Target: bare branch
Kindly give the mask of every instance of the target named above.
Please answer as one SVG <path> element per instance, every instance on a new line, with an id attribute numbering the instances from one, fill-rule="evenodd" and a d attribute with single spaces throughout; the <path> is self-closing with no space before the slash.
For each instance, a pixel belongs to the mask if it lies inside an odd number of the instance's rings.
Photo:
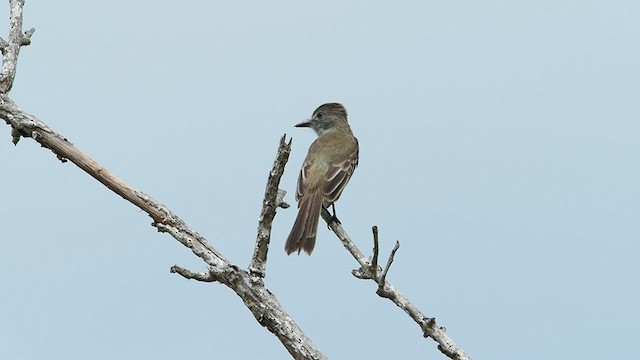
<path id="1" fill-rule="evenodd" d="M 214 277 L 209 273 L 198 273 L 192 272 L 188 270 L 177 265 L 175 265 L 170 268 L 170 273 L 176 273 L 182 276 L 187 279 L 191 279 L 204 282 L 212 282 L 216 281 Z"/>
<path id="2" fill-rule="evenodd" d="M 131 187 L 74 146 L 62 136 L 52 131 L 42 122 L 33 116 L 20 110 L 6 94 L 0 94 L 0 116 L 24 137 L 30 137 L 56 154 L 58 158 L 67 159 L 120 196 L 145 212 L 153 219 L 153 224 L 159 231 L 168 233 L 185 246 L 189 248 L 206 263 L 211 277 L 229 287 L 240 297 L 259 323 L 277 336 L 294 358 L 319 359 L 326 358 L 286 312 L 273 294 L 265 288 L 263 282 L 254 282 L 250 274 L 229 262 L 199 234 L 194 230 L 187 226 L 185 222 L 167 208 L 144 193 Z"/>
<path id="3" fill-rule="evenodd" d="M 396 244 L 392 250 L 390 254 L 389 259 L 383 272 L 381 278 L 379 282 L 379 290 L 383 290 L 386 283 L 386 277 L 390 268 L 390 267 L 394 260 L 395 255 L 400 246 L 400 245 L 399 241 L 396 241 Z"/>
<path id="4" fill-rule="evenodd" d="M 294 358 L 307 359 L 327 359 L 286 312 L 273 294 L 260 282 L 253 281 L 255 277 L 230 262 L 208 243 L 206 239 L 191 228 L 180 218 L 163 205 L 146 194 L 131 187 L 78 149 L 62 136 L 52 131 L 42 122 L 33 116 L 22 111 L 4 94 L 0 94 L 0 116 L 23 136 L 32 138 L 44 147 L 49 149 L 59 158 L 67 159 L 120 196 L 145 212 L 153 219 L 153 224 L 159 231 L 168 233 L 202 259 L 207 265 L 211 279 L 224 284 L 233 290 L 243 301 L 260 324 L 276 335 Z M 187 277 L 209 280 L 204 276 L 180 270 L 174 267 L 175 272 Z M 279 203 L 276 196 L 272 203 L 282 205 L 282 199 Z M 277 190 L 277 181 L 274 186 Z"/>
<path id="5" fill-rule="evenodd" d="M 260 324 L 276 335 L 292 356 L 297 359 L 327 359 L 285 311 L 275 296 L 267 289 L 261 281 L 254 281 L 255 277 L 227 260 L 200 235 L 166 207 L 146 194 L 133 188 L 77 148 L 62 136 L 56 133 L 34 116 L 22 111 L 7 95 L 12 85 L 20 46 L 28 44 L 33 31 L 22 33 L 22 14 L 23 0 L 11 0 L 11 30 L 9 42 L 0 39 L 0 50 L 3 56 L 3 66 L 0 75 L 0 117 L 12 127 L 13 142 L 16 143 L 22 137 L 31 138 L 53 152 L 62 162 L 70 161 L 91 176 L 120 196 L 145 212 L 153 219 L 153 225 L 161 232 L 167 232 L 205 262 L 209 273 L 194 273 L 178 266 L 171 267 L 171 271 L 187 278 L 210 282 L 217 281 L 231 288 L 242 300 Z M 268 187 L 269 212 L 265 212 L 264 223 L 270 229 L 276 206 L 287 207 L 283 200 L 284 193 L 277 191 L 282 169 L 280 173 L 274 172 Z M 288 154 L 282 158 L 283 168 Z"/>
<path id="6" fill-rule="evenodd" d="M 419 325 L 422 330 L 424 337 L 430 337 L 438 343 L 438 349 L 449 358 L 459 360 L 470 360 L 471 358 L 458 346 L 453 341 L 446 333 L 444 327 L 440 327 L 436 325 L 435 319 L 427 317 L 400 292 L 394 286 L 387 282 L 384 285 L 383 291 L 381 296 L 390 300 L 405 312 Z M 340 223 L 334 220 L 329 212 L 323 208 L 322 217 L 347 249 L 361 266 L 361 268 L 352 272 L 356 277 L 364 279 L 371 279 L 380 285 L 380 279 L 374 277 L 371 269 L 371 265 L 368 260 L 357 247 L 350 238 Z M 393 255 L 394 251 L 387 266 L 389 268 Z"/>
<path id="7" fill-rule="evenodd" d="M 264 276 L 272 223 L 277 207 L 289 207 L 283 200 L 285 193 L 277 188 L 290 151 L 290 144 L 285 144 L 282 137 L 277 159 L 270 174 L 260 219 L 255 253 L 248 272 L 238 267 L 225 258 L 199 234 L 166 207 L 146 194 L 133 188 L 77 148 L 65 138 L 48 128 L 42 121 L 20 109 L 7 95 L 12 87 L 16 72 L 18 56 L 21 46 L 29 45 L 35 29 L 22 31 L 24 0 L 10 0 L 10 20 L 11 28 L 8 42 L 0 38 L 0 49 L 3 59 L 0 75 L 0 117 L 12 127 L 12 134 L 14 145 L 22 137 L 31 138 L 54 153 L 59 160 L 64 162 L 68 160 L 120 196 L 145 212 L 153 219 L 153 225 L 161 232 L 167 232 L 205 262 L 209 272 L 195 273 L 174 264 L 170 271 L 186 278 L 206 282 L 219 282 L 230 288 L 240 297 L 259 323 L 277 336 L 292 356 L 297 359 L 327 359 L 286 312 L 273 294 L 266 288 L 261 280 Z M 350 239 L 340 224 L 331 220 L 331 216 L 325 209 L 321 215 L 360 264 L 363 277 L 372 279 L 382 286 L 381 295 L 391 300 L 419 324 L 425 336 L 431 337 L 438 342 L 440 350 L 452 359 L 470 359 L 445 333 L 445 328 L 437 326 L 434 319 L 425 316 L 385 279 L 398 246 L 392 252 L 382 277 L 378 276 L 378 249 L 377 233 L 374 229 L 375 268 Z"/>
<path id="8" fill-rule="evenodd" d="M 249 267 L 249 272 L 253 275 L 259 278 L 264 278 L 266 274 L 266 264 L 272 226 L 277 207 L 288 206 L 283 200 L 284 196 L 286 192 L 278 188 L 286 164 L 291 150 L 291 140 L 287 143 L 285 134 L 280 140 L 277 157 L 269 174 L 263 202 L 262 211 L 259 220 L 256 243 L 254 252 L 251 263 Z"/>
<path id="9" fill-rule="evenodd" d="M 0 71 L 0 94 L 6 94 L 11 90 L 16 72 L 18 58 L 21 46 L 29 45 L 31 41 L 31 37 L 35 31 L 33 28 L 24 33 L 22 29 L 23 23 L 23 14 L 24 0 L 10 0 L 10 30 L 8 42 L 0 38 L 0 51 L 2 52 L 3 60 L 2 68 Z"/>

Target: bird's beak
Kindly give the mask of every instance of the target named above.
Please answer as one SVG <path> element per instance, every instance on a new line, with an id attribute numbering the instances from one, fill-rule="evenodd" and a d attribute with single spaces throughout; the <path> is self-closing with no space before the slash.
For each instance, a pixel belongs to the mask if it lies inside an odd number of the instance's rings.
<path id="1" fill-rule="evenodd" d="M 309 127 L 313 126 L 310 124 L 312 124 L 312 120 L 308 120 L 306 121 L 305 121 L 295 125 L 295 127 Z"/>

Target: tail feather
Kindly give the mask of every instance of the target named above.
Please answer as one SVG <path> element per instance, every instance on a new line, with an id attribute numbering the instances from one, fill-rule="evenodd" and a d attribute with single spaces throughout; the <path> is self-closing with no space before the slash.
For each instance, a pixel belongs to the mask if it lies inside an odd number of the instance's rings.
<path id="1" fill-rule="evenodd" d="M 285 251 L 290 254 L 296 251 L 299 253 L 303 250 L 310 255 L 313 250 L 315 245 L 320 214 L 322 207 L 322 201 L 323 197 L 320 189 L 308 192 L 301 197 L 298 205 L 299 209 L 296 219 L 285 245 Z"/>

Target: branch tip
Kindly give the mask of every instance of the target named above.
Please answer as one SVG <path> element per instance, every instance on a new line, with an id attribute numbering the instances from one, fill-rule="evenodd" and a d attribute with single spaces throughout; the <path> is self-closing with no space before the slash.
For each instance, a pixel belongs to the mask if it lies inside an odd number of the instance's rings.
<path id="1" fill-rule="evenodd" d="M 399 241 L 396 241 L 396 243 L 390 254 L 389 259 L 384 270 L 381 278 L 380 285 L 381 286 L 383 287 L 386 283 L 386 279 L 387 275 L 392 263 L 393 263 L 395 255 L 398 250 L 400 246 L 400 245 Z"/>
<path id="2" fill-rule="evenodd" d="M 212 282 L 216 281 L 210 272 L 204 273 L 200 273 L 192 272 L 184 268 L 177 265 L 173 265 L 170 269 L 170 273 L 176 273 L 187 279 L 191 279 L 204 282 Z"/>
<path id="3" fill-rule="evenodd" d="M 290 206 L 286 201 L 285 203 L 284 198 L 286 195 L 286 190 L 280 189 L 278 189 L 278 191 L 276 201 L 276 206 L 281 208 L 286 209 L 290 207 Z"/>
<path id="4" fill-rule="evenodd" d="M 20 41 L 20 45 L 25 46 L 30 45 L 31 43 L 31 38 L 35 31 L 35 28 L 32 28 L 22 34 Z"/>
<path id="5" fill-rule="evenodd" d="M 287 134 L 285 133 L 280 139 L 280 146 L 286 148 L 286 150 L 290 151 L 290 149 L 292 142 L 292 138 L 289 138 L 288 144 L 286 141 Z"/>

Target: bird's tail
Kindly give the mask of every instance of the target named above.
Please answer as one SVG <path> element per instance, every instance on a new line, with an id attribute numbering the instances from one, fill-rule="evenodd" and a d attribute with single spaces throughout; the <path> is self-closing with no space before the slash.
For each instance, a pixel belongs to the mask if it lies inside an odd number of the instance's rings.
<path id="1" fill-rule="evenodd" d="M 290 254 L 296 251 L 300 253 L 302 249 L 310 255 L 313 250 L 315 245 L 319 220 L 320 214 L 322 207 L 323 194 L 321 189 L 316 189 L 303 195 L 298 204 L 299 209 L 297 217 L 285 245 L 285 251 Z"/>

